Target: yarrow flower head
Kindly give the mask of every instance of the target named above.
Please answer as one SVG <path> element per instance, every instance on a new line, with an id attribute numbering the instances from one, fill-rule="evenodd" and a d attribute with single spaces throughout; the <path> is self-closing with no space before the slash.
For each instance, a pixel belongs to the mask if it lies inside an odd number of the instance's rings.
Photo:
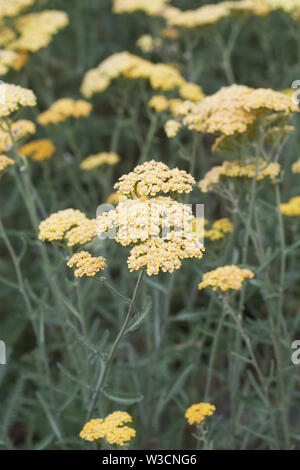
<path id="1" fill-rule="evenodd" d="M 9 84 L 5 83 L 1 85 L 4 87 L 3 93 L 4 91 L 4 98 L 3 102 L 0 102 L 0 117 L 4 117 L 8 116 L 22 107 L 28 107 L 26 106 L 32 107 L 36 105 L 36 97 L 34 93 L 30 90 L 17 85 Z"/>
<path id="2" fill-rule="evenodd" d="M 136 43 L 139 48 L 144 52 L 147 53 L 152 51 L 156 48 L 158 48 L 162 45 L 162 41 L 161 38 L 155 38 L 148 34 L 144 34 L 146 35 L 143 35 L 138 39 Z"/>
<path id="3" fill-rule="evenodd" d="M 113 5 L 113 13 L 131 13 L 138 10 L 143 11 L 149 15 L 153 15 L 159 12 L 169 0 L 151 0 L 153 1 L 145 0 L 114 0 Z"/>
<path id="4" fill-rule="evenodd" d="M 124 424 L 132 422 L 132 418 L 127 412 L 115 411 L 107 416 L 105 419 L 93 419 L 87 422 L 80 433 L 80 437 L 88 441 L 92 441 L 104 438 L 110 444 L 115 444 L 122 446 L 136 436 L 136 431 L 132 428 L 128 426 L 124 426 Z"/>
<path id="5" fill-rule="evenodd" d="M 55 146 L 50 139 L 39 139 L 34 141 L 29 142 L 20 148 L 20 153 L 30 158 L 35 161 L 43 161 L 51 158 L 56 150 Z"/>
<path id="6" fill-rule="evenodd" d="M 11 50 L 7 49 L 0 49 L 0 75 L 6 75 L 9 70 L 10 69 L 14 67 L 14 65 L 18 59 L 18 54 L 15 52 Z"/>
<path id="7" fill-rule="evenodd" d="M 206 228 L 204 231 L 204 237 L 209 239 L 212 241 L 216 241 L 224 238 L 226 234 L 231 233 L 232 233 L 233 229 L 233 225 L 230 220 L 226 218 L 222 218 L 215 221 L 209 229 Z"/>
<path id="8" fill-rule="evenodd" d="M 19 33 L 19 37 L 9 43 L 9 49 L 22 50 L 35 52 L 47 46 L 52 40 L 53 36 L 69 23 L 68 15 L 64 11 L 50 10 L 46 10 L 41 12 L 24 15 L 17 19 L 14 25 L 15 30 Z"/>
<path id="9" fill-rule="evenodd" d="M 254 277 L 254 273 L 248 269 L 242 269 L 237 266 L 233 265 L 229 266 L 223 266 L 218 268 L 203 275 L 203 279 L 201 283 L 199 283 L 198 287 L 199 291 L 205 288 L 210 288 L 215 291 L 217 290 L 226 291 L 230 289 L 237 290 L 241 288 L 242 284 L 245 279 L 250 279 Z"/>
<path id="10" fill-rule="evenodd" d="M 70 209 L 66 209 L 53 214 L 41 222 L 39 226 L 39 239 L 43 241 L 57 241 L 62 240 L 65 238 L 69 247 L 77 244 L 84 244 L 93 239 L 96 235 L 96 224 L 95 219 L 88 219 L 83 213 L 78 210 Z"/>
<path id="11" fill-rule="evenodd" d="M 0 0 L 0 18 L 16 16 L 21 10 L 32 5 L 35 1 L 36 0 Z"/>
<path id="12" fill-rule="evenodd" d="M 178 89 L 181 94 L 190 98 L 188 99 L 197 99 L 203 96 L 201 88 L 195 84 L 187 82 L 176 67 L 170 64 L 158 63 L 152 63 L 151 61 L 143 59 L 126 51 L 124 51 L 110 56 L 102 62 L 95 68 L 88 71 L 84 77 L 81 88 L 81 92 L 86 98 L 90 98 L 93 94 L 104 92 L 110 85 L 113 80 L 122 76 L 130 80 L 139 79 L 148 79 L 153 90 L 160 89 L 167 91 Z"/>
<path id="13" fill-rule="evenodd" d="M 290 216 L 300 216 L 300 196 L 296 196 L 292 198 L 286 203 L 282 203 L 280 206 L 280 211 L 283 215 Z"/>
<path id="14" fill-rule="evenodd" d="M 152 160 L 136 167 L 132 172 L 121 177 L 115 187 L 120 195 L 124 196 L 128 199 L 119 202 L 115 209 L 104 213 L 97 218 L 97 232 L 99 237 L 110 236 L 123 246 L 134 244 L 127 261 L 130 271 L 145 269 L 149 275 L 158 274 L 159 270 L 172 272 L 181 266 L 181 260 L 187 258 L 202 258 L 204 247 L 194 232 L 193 225 L 195 218 L 190 207 L 176 201 L 172 197 L 160 194 L 170 194 L 190 192 L 194 181 L 193 177 L 184 171 L 177 169 L 170 170 L 165 164 Z"/>
<path id="15" fill-rule="evenodd" d="M 13 145 L 13 141 L 18 142 L 26 136 L 30 135 L 35 134 L 36 130 L 36 126 L 32 121 L 26 120 L 18 120 L 14 122 L 9 120 L 1 122 L 0 135 L 0 151 L 6 151 L 11 150 Z"/>
<path id="16" fill-rule="evenodd" d="M 294 112 L 298 111 L 298 106 L 293 103 L 291 96 L 271 89 L 255 89 L 240 85 L 234 85 L 227 87 L 223 87 L 216 93 L 210 96 L 203 98 L 200 102 L 194 103 L 190 101 L 183 103 L 178 112 L 180 116 L 179 121 L 189 129 L 197 132 L 210 133 L 220 133 L 227 136 L 246 132 L 251 124 L 256 123 L 258 119 L 265 119 L 275 112 L 281 116 L 290 117 Z"/>
<path id="17" fill-rule="evenodd" d="M 107 266 L 106 261 L 104 257 L 94 257 L 88 252 L 84 251 L 80 251 L 72 256 L 67 263 L 67 266 L 71 268 L 74 267 L 76 268 L 74 273 L 75 277 L 82 277 L 84 276 L 91 277 L 95 276 L 98 271 L 104 270 Z"/>
<path id="18" fill-rule="evenodd" d="M 169 107 L 169 102 L 167 98 L 163 95 L 156 95 L 152 97 L 149 102 L 148 105 L 156 111 L 158 112 L 162 112 L 168 109 Z"/>
<path id="19" fill-rule="evenodd" d="M 143 242 L 151 238 L 163 237 L 164 233 L 166 237 L 170 229 L 175 230 L 178 237 L 182 236 L 182 232 L 192 233 L 192 225 L 194 218 L 190 207 L 176 201 L 170 197 L 160 196 L 160 197 L 144 199 L 138 198 L 133 200 L 129 199 L 124 201 L 120 201 L 115 209 L 105 213 L 98 217 L 98 223 L 97 228 L 99 235 L 115 228 L 115 238 L 117 242 L 124 246 L 139 242 Z"/>
<path id="20" fill-rule="evenodd" d="M 15 164 L 14 160 L 10 158 L 5 155 L 0 155 L 0 174 L 10 166 Z"/>
<path id="21" fill-rule="evenodd" d="M 186 82 L 180 87 L 179 92 L 180 95 L 183 99 L 197 102 L 201 101 L 204 97 L 205 96 L 200 86 L 194 83 Z"/>
<path id="22" fill-rule="evenodd" d="M 144 242 L 139 244 L 132 248 L 127 262 L 130 272 L 144 268 L 146 268 L 149 276 L 158 274 L 160 270 L 171 273 L 180 268 L 182 263 L 182 259 L 193 258 L 201 259 L 203 256 L 204 247 L 196 237 L 191 234 L 184 234 L 180 237 L 176 237 L 176 232 L 170 232 L 165 238 L 149 239 Z"/>
<path id="23" fill-rule="evenodd" d="M 165 132 L 168 138 L 174 138 L 178 133 L 181 127 L 181 124 L 178 122 L 174 120 L 169 120 L 165 123 L 164 128 Z"/>
<path id="24" fill-rule="evenodd" d="M 82 170 L 89 171 L 101 166 L 105 164 L 112 166 L 117 164 L 120 160 L 120 158 L 116 153 L 112 152 L 103 152 L 93 155 L 91 155 L 85 159 L 81 162 L 80 167 Z"/>
<path id="25" fill-rule="evenodd" d="M 136 167 L 133 171 L 126 175 L 123 175 L 115 185 L 114 188 L 120 193 L 130 197 L 155 196 L 159 193 L 170 193 L 174 192 L 181 193 L 188 193 L 192 191 L 192 186 L 195 182 L 194 178 L 184 170 L 180 170 L 176 168 L 170 170 L 164 163 L 152 160 Z"/>
<path id="26" fill-rule="evenodd" d="M 244 14 L 255 13 L 256 15 L 263 16 L 267 14 L 270 10 L 267 4 L 263 3 L 273 0 L 239 0 L 235 1 L 224 1 L 217 4 L 204 5 L 194 10 L 189 10 L 183 11 L 173 6 L 167 7 L 159 13 L 167 20 L 169 25 L 185 28 L 193 28 L 206 27 L 216 23 L 222 19 L 230 16 L 233 14 Z"/>
<path id="27" fill-rule="evenodd" d="M 224 161 L 222 165 L 213 167 L 198 184 L 198 185 L 202 192 L 207 192 L 217 190 L 220 185 L 224 183 L 224 179 L 229 178 L 233 179 L 240 178 L 252 179 L 255 178 L 259 181 L 268 178 L 273 182 L 280 173 L 281 167 L 277 162 L 266 163 L 264 159 L 259 159 L 257 163 L 254 158 L 247 158 L 244 163 L 239 161 Z"/>
<path id="28" fill-rule="evenodd" d="M 92 106 L 89 102 L 82 100 L 74 100 L 70 98 L 62 98 L 53 103 L 48 110 L 45 111 L 38 116 L 38 122 L 43 126 L 51 124 L 58 124 L 70 118 L 77 119 L 83 117 L 87 117 L 91 114 Z"/>
<path id="29" fill-rule="evenodd" d="M 186 411 L 185 416 L 187 420 L 190 425 L 197 424 L 201 424 L 206 418 L 207 417 L 213 415 L 216 409 L 215 405 L 213 405 L 209 403 L 202 402 L 200 403 L 194 404 L 189 407 Z"/>
<path id="30" fill-rule="evenodd" d="M 81 245 L 85 244 L 92 240 L 96 237 L 96 219 L 86 219 L 84 220 L 78 225 L 72 228 L 65 233 L 65 237 L 67 241 L 67 246 L 73 246 L 78 244 Z"/>

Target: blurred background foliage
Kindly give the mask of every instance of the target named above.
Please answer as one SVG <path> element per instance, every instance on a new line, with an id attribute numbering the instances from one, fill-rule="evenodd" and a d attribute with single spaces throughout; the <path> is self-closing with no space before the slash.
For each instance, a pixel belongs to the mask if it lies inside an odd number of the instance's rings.
<path id="1" fill-rule="evenodd" d="M 18 256 L 26 291 L 33 305 L 33 315 L 27 312 L 16 279 L 16 273 L 6 246 L 0 239 L 0 336 L 7 344 L 7 366 L 0 366 L 0 447 L 7 449 L 65 449 L 96 448 L 96 444 L 86 444 L 77 437 L 84 423 L 99 370 L 98 362 L 117 333 L 127 307 L 101 284 L 89 279 L 77 282 L 64 263 L 69 252 L 63 247 L 47 246 L 52 272 L 60 292 L 60 304 L 56 305 L 51 294 L 44 267 L 23 201 L 11 175 L 6 175 L 0 182 L 0 212 L 10 242 Z M 214 243 L 208 241 L 204 261 L 189 260 L 173 275 L 163 274 L 145 280 L 136 315 L 138 322 L 123 342 L 109 375 L 106 388 L 97 412 L 101 417 L 117 409 L 124 409 L 132 414 L 137 436 L 131 448 L 187 449 L 196 447 L 192 428 L 185 423 L 184 414 L 188 405 L 204 400 L 207 371 L 220 311 L 218 299 L 196 289 L 204 272 L 227 263 L 226 238 Z M 211 94 L 228 84 L 221 49 L 215 38 L 216 31 L 226 41 L 230 36 L 235 19 L 225 19 L 208 29 L 195 30 L 181 35 L 175 40 L 166 40 L 161 50 L 144 55 L 135 43 L 142 34 L 158 35 L 164 21 L 141 13 L 114 15 L 111 0 L 39 0 L 31 10 L 58 9 L 68 12 L 71 24 L 55 36 L 50 46 L 33 55 L 21 72 L 10 72 L 4 80 L 35 90 L 38 106 L 21 114 L 31 120 L 60 97 L 80 98 L 80 87 L 84 73 L 115 52 L 126 50 L 154 61 L 178 64 L 185 78 L 201 85 L 205 94 Z M 90 217 L 94 217 L 97 206 L 105 201 L 118 177 L 134 168 L 139 159 L 149 128 L 149 110 L 145 104 L 154 93 L 146 84 L 133 83 L 129 102 L 121 120 L 117 150 L 122 161 L 112 169 L 81 174 L 78 161 L 93 153 L 110 150 L 116 122 L 118 91 L 127 85 L 119 81 L 92 100 L 94 108 L 91 117 L 48 128 L 38 127 L 37 138 L 51 137 L 57 148 L 55 157 L 40 164 L 31 161 L 31 177 L 42 204 L 38 210 L 41 219 L 58 210 L 70 207 L 84 211 Z M 256 378 L 245 360 L 234 357 L 234 326 L 228 318 L 220 338 L 210 394 L 206 398 L 218 408 L 209 422 L 209 437 L 216 449 L 248 449 L 277 447 L 271 437 L 266 406 L 255 386 Z M 264 18 L 250 17 L 243 21 L 232 55 L 232 64 L 236 83 L 279 90 L 289 88 L 293 81 L 300 78 L 300 26 L 282 12 L 275 12 Z M 275 380 L 273 352 L 258 277 L 257 284 L 248 290 L 245 312 L 247 329 L 262 367 L 268 372 L 270 383 Z M 88 246 L 91 251 L 105 256 L 109 261 L 109 278 L 125 296 L 132 292 L 137 275 L 128 273 L 126 262 L 127 250 L 112 243 L 95 240 Z M 291 448 L 299 448 L 299 370 L 290 361 L 290 345 L 284 344 L 284 372 L 288 378 L 286 391 L 288 404 Z M 299 312 L 299 250 L 290 258 L 284 309 L 290 334 L 294 340 L 300 337 Z M 283 193 L 286 200 L 300 192 L 299 176 L 291 174 L 290 165 L 299 158 L 300 132 L 295 130 L 284 149 L 281 161 L 284 170 Z M 189 162 L 181 156 L 175 144 L 165 137 L 162 118 L 160 126 L 150 144 L 149 157 L 189 170 Z M 266 243 L 271 247 L 279 243 L 275 218 L 270 206 L 272 199 L 271 190 L 266 186 L 260 196 L 265 203 L 259 207 L 259 217 L 264 223 Z M 231 217 L 225 202 L 215 195 L 204 195 L 196 188 L 191 201 L 205 203 L 205 216 L 211 221 L 221 217 Z M 211 155 L 212 138 L 205 136 L 199 148 L 194 176 L 198 180 L 223 157 Z M 194 9 L 209 1 L 178 0 L 171 3 L 183 9 Z M 88 331 L 84 336 L 78 317 L 78 289 Z M 287 223 L 287 242 L 296 242 L 299 225 Z M 244 229 L 240 227 L 235 234 L 237 260 Z M 183 136 L 188 150 L 191 145 L 191 134 Z M 235 383 L 235 367 L 240 368 L 240 383 Z M 275 273 L 279 264 L 275 261 L 272 268 Z M 296 129 L 300 126 L 295 117 Z"/>

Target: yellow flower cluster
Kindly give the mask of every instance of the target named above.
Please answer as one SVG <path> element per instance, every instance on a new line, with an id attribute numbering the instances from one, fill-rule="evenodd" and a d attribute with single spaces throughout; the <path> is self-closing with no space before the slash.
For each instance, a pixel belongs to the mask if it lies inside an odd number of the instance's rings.
<path id="1" fill-rule="evenodd" d="M 145 241 L 150 238 L 155 238 L 167 236 L 169 231 L 175 231 L 179 238 L 184 233 L 191 233 L 194 219 L 191 208 L 168 197 L 161 196 L 156 198 L 151 198 L 144 200 L 139 199 L 120 201 L 116 209 L 103 213 L 98 219 L 97 231 L 99 235 L 106 232 L 111 229 L 117 229 L 115 238 L 117 242 L 124 246 L 141 241 Z"/>
<path id="2" fill-rule="evenodd" d="M 179 92 L 180 95 L 183 99 L 188 100 L 194 101 L 196 102 L 201 101 L 204 97 L 205 96 L 202 91 L 202 88 L 198 85 L 194 83 L 188 82 L 186 82 L 180 87 Z"/>
<path id="3" fill-rule="evenodd" d="M 215 290 L 219 289 L 223 291 L 226 291 L 230 289 L 236 290 L 240 289 L 244 280 L 248 278 L 250 279 L 254 277 L 254 273 L 250 270 L 246 269 L 242 269 L 234 265 L 226 266 L 220 267 L 203 275 L 203 279 L 201 283 L 199 283 L 198 287 L 199 291 L 205 288 L 210 288 L 215 291 Z"/>
<path id="4" fill-rule="evenodd" d="M 15 64 L 18 59 L 18 54 L 15 52 L 11 50 L 7 49 L 1 49 L 0 52 L 0 75 L 4 75 L 8 72 L 10 68 L 13 68 Z"/>
<path id="5" fill-rule="evenodd" d="M 90 253 L 85 251 L 82 251 L 75 254 L 71 257 L 67 263 L 67 266 L 71 268 L 76 267 L 75 271 L 74 273 L 75 277 L 82 277 L 84 276 L 91 277 L 95 276 L 98 271 L 104 270 L 107 266 L 106 261 L 104 257 L 92 257 Z"/>
<path id="6" fill-rule="evenodd" d="M 152 160 L 139 165 L 130 173 L 122 176 L 114 186 L 117 191 L 125 195 L 130 195 L 131 197 L 154 196 L 160 193 L 168 193 L 173 192 L 184 193 L 188 193 L 192 191 L 192 186 L 195 182 L 194 178 L 184 170 L 179 170 L 178 168 L 170 169 L 163 163 Z"/>
<path id="7" fill-rule="evenodd" d="M 226 1 L 216 4 L 204 5 L 197 9 L 183 11 L 175 7 L 166 7 L 160 14 L 165 17 L 169 25 L 187 28 L 192 28 L 210 25 L 216 23 L 220 20 L 234 14 L 254 13 L 258 15 L 264 15 L 268 13 L 269 9 L 267 6 L 261 4 L 256 0 L 241 0 L 237 1 Z"/>
<path id="8" fill-rule="evenodd" d="M 66 209 L 50 215 L 50 216 L 41 222 L 39 226 L 39 239 L 43 241 L 56 241 L 61 240 L 65 237 L 68 242 L 68 246 L 72 246 L 76 244 L 82 244 L 86 243 L 96 236 L 95 227 L 95 221 L 92 219 L 88 219 L 83 213 L 78 210 L 70 209 Z"/>
<path id="9" fill-rule="evenodd" d="M 190 207 L 176 201 L 168 196 L 159 196 L 158 193 L 187 192 L 191 191 L 194 180 L 192 176 L 176 168 L 171 170 L 164 164 L 152 160 L 136 167 L 132 172 L 121 177 L 115 187 L 118 191 L 118 195 L 130 197 L 124 201 L 120 201 L 115 209 L 104 213 L 97 218 L 97 232 L 100 237 L 107 232 L 115 238 L 117 242 L 124 246 L 131 244 L 137 244 L 131 250 L 127 261 L 130 271 L 137 270 L 143 268 L 147 269 L 148 275 L 158 274 L 159 270 L 171 272 L 180 267 L 182 259 L 196 257 L 202 259 L 204 248 L 193 229 L 195 218 Z"/>
<path id="10" fill-rule="evenodd" d="M 290 199 L 289 202 L 281 204 L 280 207 L 280 211 L 283 215 L 290 216 L 300 216 L 300 196 L 297 196 Z"/>
<path id="11" fill-rule="evenodd" d="M 95 168 L 101 166 L 105 164 L 113 166 L 113 165 L 117 164 L 120 160 L 120 158 L 116 153 L 112 152 L 103 152 L 98 154 L 92 155 L 83 160 L 80 166 L 81 169 L 87 171 L 93 170 Z"/>
<path id="12" fill-rule="evenodd" d="M 81 88 L 81 92 L 85 97 L 90 98 L 93 94 L 105 91 L 109 86 L 112 80 L 117 78 L 123 76 L 129 79 L 148 79 L 152 88 L 156 89 L 160 88 L 165 91 L 172 90 L 176 88 L 180 89 L 182 95 L 192 98 L 197 98 L 202 96 L 202 90 L 198 85 L 192 84 L 186 81 L 175 67 L 171 65 L 159 63 L 155 64 L 147 60 L 143 59 L 128 52 L 124 52 L 116 53 L 112 55 L 99 64 L 96 68 L 90 70 L 85 74 Z"/>
<path id="13" fill-rule="evenodd" d="M 37 121 L 43 126 L 51 124 L 57 124 L 71 118 L 77 119 L 83 117 L 87 117 L 90 115 L 92 108 L 91 104 L 84 100 L 76 100 L 69 98 L 63 98 L 58 100 L 51 105 L 49 109 L 39 115 Z"/>
<path id="14" fill-rule="evenodd" d="M 158 13 L 162 9 L 166 3 L 171 0 L 150 0 L 152 1 L 146 0 L 114 0 L 113 5 L 113 13 L 131 13 L 139 10 L 144 12 L 150 15 L 154 15 Z"/>
<path id="15" fill-rule="evenodd" d="M 181 116 L 182 123 L 190 129 L 198 132 L 211 133 L 219 132 L 226 135 L 231 135 L 245 132 L 250 125 L 257 121 L 258 117 L 262 118 L 275 111 L 287 116 L 294 112 L 298 111 L 298 106 L 293 104 L 291 96 L 269 89 L 255 89 L 240 85 L 230 85 L 232 86 L 222 88 L 216 93 L 210 96 L 205 97 L 198 103 L 185 102 L 178 111 Z"/>
<path id="16" fill-rule="evenodd" d="M 254 158 L 248 158 L 244 163 L 237 161 L 229 162 L 231 161 L 224 161 L 222 165 L 213 167 L 198 184 L 198 185 L 202 192 L 208 192 L 213 190 L 222 182 L 222 178 L 226 177 L 229 178 L 256 178 L 258 181 L 269 177 L 272 183 L 280 172 L 280 165 L 276 162 L 267 163 L 262 159 L 258 159 L 257 167 Z"/>
<path id="17" fill-rule="evenodd" d="M 196 424 L 200 424 L 204 421 L 206 417 L 210 416 L 214 413 L 216 409 L 215 405 L 210 404 L 208 403 L 202 402 L 200 403 L 191 405 L 186 411 L 185 417 L 190 425 Z"/>
<path id="18" fill-rule="evenodd" d="M 47 46 L 51 42 L 54 35 L 69 23 L 68 15 L 64 11 L 50 10 L 46 10 L 41 12 L 28 14 L 17 19 L 14 26 L 19 35 L 16 39 L 9 43 L 9 49 L 23 50 L 35 52 Z"/>
<path id="19" fill-rule="evenodd" d="M 300 158 L 299 160 L 295 162 L 292 166 L 292 172 L 295 173 L 300 173 Z"/>
<path id="20" fill-rule="evenodd" d="M 168 138 L 174 138 L 178 133 L 181 127 L 181 124 L 178 122 L 174 120 L 169 120 L 165 123 L 164 128 L 165 132 Z"/>
<path id="21" fill-rule="evenodd" d="M 149 107 L 153 108 L 154 110 L 158 112 L 162 112 L 168 109 L 169 107 L 169 101 L 165 96 L 161 95 L 154 95 L 150 100 L 148 103 Z"/>
<path id="22" fill-rule="evenodd" d="M 0 18 L 15 16 L 23 9 L 32 5 L 35 1 L 36 0 L 0 0 Z"/>
<path id="23" fill-rule="evenodd" d="M 80 433 L 80 437 L 88 441 L 93 441 L 98 439 L 105 438 L 109 444 L 115 444 L 122 446 L 131 439 L 135 437 L 136 433 L 134 429 L 123 425 L 126 423 L 132 422 L 131 416 L 126 412 L 117 411 L 110 414 L 104 419 L 93 419 L 86 423 L 84 427 Z"/>
<path id="24" fill-rule="evenodd" d="M 73 246 L 79 244 L 85 244 L 91 240 L 96 237 L 96 219 L 86 219 L 77 226 L 72 228 L 66 232 L 65 237 L 67 241 L 67 246 Z"/>
<path id="25" fill-rule="evenodd" d="M 13 140 L 17 142 L 26 136 L 32 134 L 36 133 L 36 128 L 35 124 L 31 121 L 27 120 L 18 120 L 18 121 L 6 123 L 7 122 L 1 122 L 0 133 L 0 151 L 6 151 L 11 149 L 13 144 Z M 10 133 L 9 128 L 11 128 L 11 134 Z M 12 133 L 13 139 L 12 139 L 11 135 Z"/>
<path id="26" fill-rule="evenodd" d="M 35 161 L 43 161 L 52 157 L 56 149 L 54 143 L 49 139 L 39 139 L 34 141 L 29 142 L 20 148 L 20 153 L 30 158 Z"/>
<path id="27" fill-rule="evenodd" d="M 2 84 L 4 96 L 4 100 L 0 104 L 0 117 L 4 117 L 8 116 L 15 111 L 17 111 L 19 108 L 28 106 L 32 107 L 36 105 L 36 97 L 34 93 L 30 90 L 17 85 L 4 83 Z"/>
<path id="28" fill-rule="evenodd" d="M 204 248 L 198 239 L 191 234 L 184 233 L 178 238 L 176 232 L 170 232 L 165 238 L 149 239 L 131 249 L 129 257 L 127 261 L 128 265 L 130 271 L 139 270 L 142 268 L 146 268 L 149 276 L 158 274 L 160 269 L 164 272 L 172 273 L 174 270 L 179 269 L 182 263 L 180 260 L 190 258 L 197 258 L 202 259 Z"/>
<path id="29" fill-rule="evenodd" d="M 204 236 L 212 241 L 216 241 L 225 237 L 225 234 L 230 233 L 233 231 L 233 226 L 231 222 L 228 218 L 223 218 L 218 220 L 213 223 L 210 229 L 205 229 L 204 232 Z"/>
<path id="30" fill-rule="evenodd" d="M 8 166 L 13 165 L 15 163 L 14 160 L 13 160 L 5 155 L 0 155 L 0 173 L 5 170 Z"/>

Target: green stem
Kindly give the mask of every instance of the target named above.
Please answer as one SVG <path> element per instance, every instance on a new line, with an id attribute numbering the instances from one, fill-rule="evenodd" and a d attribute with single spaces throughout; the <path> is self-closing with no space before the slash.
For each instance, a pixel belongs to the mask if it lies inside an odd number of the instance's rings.
<path id="1" fill-rule="evenodd" d="M 127 328 L 132 316 L 134 311 L 134 307 L 141 287 L 144 274 L 145 270 L 141 270 L 139 275 L 129 307 L 128 312 L 126 316 L 123 324 L 114 342 L 102 369 L 99 378 L 92 400 L 88 415 L 88 420 L 90 419 L 93 413 L 99 394 L 105 383 L 106 377 L 112 362 L 117 351 L 120 343 L 125 335 Z"/>
<path id="2" fill-rule="evenodd" d="M 226 314 L 226 310 L 223 307 L 223 311 L 218 323 L 218 325 L 216 333 L 215 332 L 212 348 L 210 354 L 209 364 L 207 377 L 205 390 L 204 397 L 204 402 L 206 402 L 209 398 L 210 389 L 211 385 L 212 375 L 213 370 L 216 356 L 217 348 L 220 336 L 221 331 L 223 327 Z"/>
<path id="3" fill-rule="evenodd" d="M 7 120 L 7 126 L 12 142 L 12 150 L 15 160 L 19 167 L 20 171 L 14 171 L 14 174 L 17 181 L 17 184 L 24 199 L 25 205 L 27 207 L 30 218 L 36 237 L 38 234 L 39 221 L 34 198 L 35 191 L 30 178 L 27 161 L 24 162 L 25 170 L 22 167 L 23 165 L 18 152 L 18 147 L 12 131 L 10 122 Z M 47 277 L 55 304 L 57 313 L 60 317 L 61 324 L 65 339 L 67 339 L 67 335 L 65 323 L 62 314 L 63 309 L 57 285 L 52 275 L 52 271 L 51 264 L 49 260 L 47 252 L 43 244 L 39 241 L 38 245 L 43 262 L 45 273 Z"/>
<path id="4" fill-rule="evenodd" d="M 147 159 L 151 144 L 153 140 L 155 133 L 157 129 L 157 125 L 159 117 L 159 113 L 154 113 L 151 118 L 150 124 L 146 137 L 144 146 L 140 156 L 139 163 L 140 164 L 146 161 Z"/>

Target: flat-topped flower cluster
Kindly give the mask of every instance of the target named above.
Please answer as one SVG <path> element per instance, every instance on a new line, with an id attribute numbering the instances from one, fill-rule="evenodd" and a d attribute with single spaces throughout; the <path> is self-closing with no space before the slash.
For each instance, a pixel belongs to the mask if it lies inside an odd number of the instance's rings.
<path id="1" fill-rule="evenodd" d="M 171 272 L 180 267 L 182 258 L 202 258 L 204 247 L 193 230 L 195 218 L 190 207 L 174 200 L 172 196 L 176 193 L 186 193 L 190 192 L 195 181 L 193 177 L 184 171 L 177 168 L 171 170 L 163 163 L 152 160 L 136 167 L 132 172 L 121 177 L 115 186 L 119 194 L 128 198 L 119 202 L 115 209 L 104 213 L 97 218 L 97 233 L 102 238 L 107 235 L 111 238 L 115 238 L 117 242 L 124 246 L 134 244 L 128 259 L 128 266 L 131 271 L 146 268 L 148 275 L 158 274 L 159 270 Z"/>

